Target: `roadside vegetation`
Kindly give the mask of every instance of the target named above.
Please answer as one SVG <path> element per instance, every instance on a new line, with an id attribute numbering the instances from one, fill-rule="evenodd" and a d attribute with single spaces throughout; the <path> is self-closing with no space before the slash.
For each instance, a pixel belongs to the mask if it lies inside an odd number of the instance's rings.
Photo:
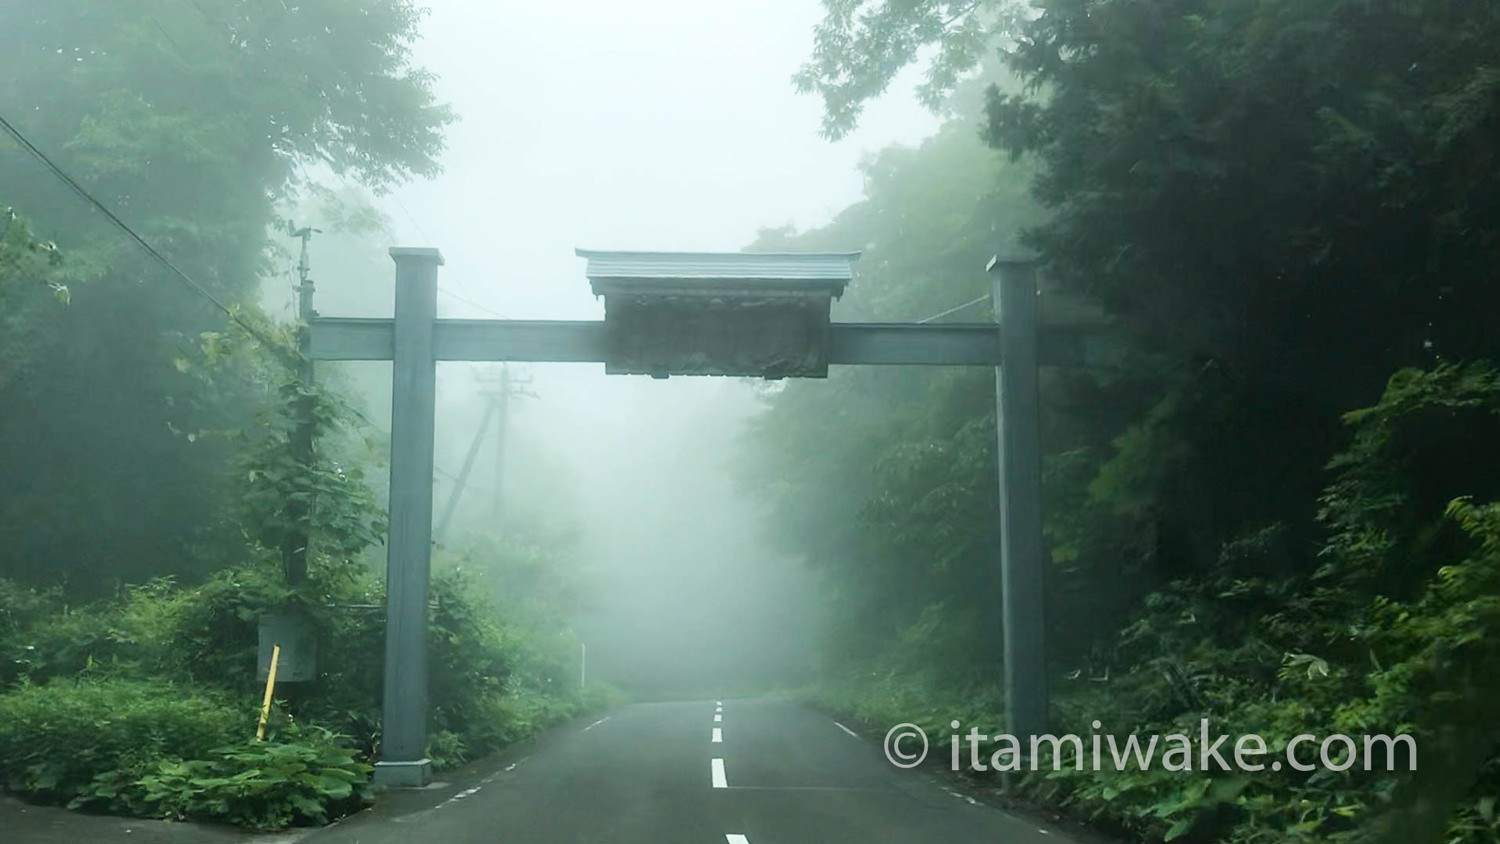
<path id="1" fill-rule="evenodd" d="M 13 793 L 76 808 L 150 817 L 215 819 L 261 828 L 326 823 L 370 801 L 370 763 L 378 750 L 384 653 L 383 584 L 365 558 L 383 527 L 383 516 L 358 468 L 324 455 L 309 473 L 293 464 L 288 438 L 273 409 L 229 470 L 245 476 L 244 494 L 222 518 L 242 532 L 243 558 L 193 584 L 166 577 L 123 587 L 114 595 L 74 604 L 61 588 L 35 589 L 0 579 L 0 782 Z M 514 535 L 439 554 L 432 590 L 430 669 L 433 703 L 429 753 L 438 768 L 463 764 L 553 724 L 611 704 L 611 690 L 598 684 L 582 691 L 576 685 L 577 641 L 564 623 L 572 608 L 562 541 Z M 264 680 L 256 675 L 260 618 L 271 613 L 295 613 L 310 624 L 320 668 L 315 681 L 281 684 L 265 741 L 255 737 Z M 288 585 L 279 540 L 294 527 L 281 504 L 311 479 L 318 492 L 310 527 L 316 542 L 306 582 Z M 339 454 L 337 426 L 319 441 L 319 455 Z M 338 403 L 320 402 L 320 419 L 338 419 Z"/>
<path id="2" fill-rule="evenodd" d="M 0 35 L 0 51 L 16 59 L 0 92 L 0 114 L 172 262 L 151 255 L 47 170 L 11 133 L 0 138 L 0 463 L 0 786 L 28 798 L 83 809 L 149 817 L 211 819 L 265 829 L 327 822 L 369 802 L 372 758 L 379 744 L 383 621 L 382 436 L 356 407 L 364 401 L 351 384 L 324 377 L 311 389 L 296 381 L 292 329 L 260 309 L 262 289 L 288 281 L 287 217 L 317 212 L 329 235 L 369 231 L 371 211 L 357 197 L 435 171 L 450 111 L 433 100 L 430 79 L 407 55 L 422 13 L 406 0 L 257 5 L 215 0 L 129 5 L 70 0 L 11 13 Z M 465 537 L 437 554 L 431 638 L 433 703 L 429 753 L 439 767 L 460 764 L 607 702 L 607 689 L 577 690 L 576 643 L 566 625 L 578 597 L 568 538 L 508 525 Z M 265 614 L 291 612 L 307 620 L 317 642 L 318 679 L 280 686 L 264 742 L 255 738 L 264 681 L 257 676 L 258 624 Z M 288 578 L 285 550 L 299 537 L 311 536 L 306 579 Z M 297 407 L 309 407 L 315 446 L 310 463 L 294 447 Z M 519 577 L 537 588 L 520 598 L 506 586 Z"/>
<path id="3" fill-rule="evenodd" d="M 899 3 L 830 1 L 817 51 L 798 81 L 826 100 L 829 135 L 840 135 L 904 64 L 934 56 L 926 91 L 952 120 L 936 138 L 870 158 L 865 199 L 821 229 L 766 231 L 755 247 L 865 250 L 841 318 L 916 320 L 985 296 L 988 257 L 1024 246 L 1041 256 L 1043 318 L 1080 303 L 1102 318 L 1086 361 L 1042 373 L 1052 730 L 1061 733 L 1195 733 L 1204 717 L 1218 734 L 1260 733 L 1277 754 L 1296 733 L 1413 735 L 1419 770 L 1205 773 L 1063 770 L 1012 777 L 1012 793 L 1143 841 L 1500 841 L 1500 709 L 1495 708 L 1500 572 L 1500 388 L 1496 373 L 1500 103 L 1491 47 L 1500 39 L 1500 12 L 1486 4 L 1247 0 L 1180 2 Z M 820 646 L 826 678 L 808 696 L 881 727 L 914 720 L 945 746 L 952 719 L 992 734 L 1005 731 L 999 664 L 994 383 L 990 372 L 859 372 L 773 391 L 745 446 L 744 483 L 759 491 L 778 539 L 819 573 L 830 616 Z M 985 302 L 949 319 L 991 320 Z"/>

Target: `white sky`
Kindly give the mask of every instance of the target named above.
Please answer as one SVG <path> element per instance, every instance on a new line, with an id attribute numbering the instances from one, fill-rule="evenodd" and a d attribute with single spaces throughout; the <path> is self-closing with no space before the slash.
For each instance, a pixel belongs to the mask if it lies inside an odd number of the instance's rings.
<path id="1" fill-rule="evenodd" d="M 573 248 L 735 251 L 750 243 L 759 228 L 791 222 L 803 227 L 819 225 L 861 196 L 860 157 L 894 142 L 915 143 L 936 129 L 937 120 L 913 101 L 911 76 L 870 108 L 858 132 L 835 144 L 819 137 L 821 100 L 795 92 L 789 79 L 812 50 L 812 29 L 823 13 L 817 0 L 647 0 L 641 2 L 499 3 L 489 0 L 432 0 L 415 60 L 438 75 L 437 95 L 461 115 L 449 132 L 444 174 L 430 182 L 409 185 L 385 203 L 403 245 L 436 245 L 447 259 L 441 285 L 494 310 L 516 318 L 595 318 L 603 313 L 589 291 Z M 485 316 L 445 295 L 443 316 Z"/>

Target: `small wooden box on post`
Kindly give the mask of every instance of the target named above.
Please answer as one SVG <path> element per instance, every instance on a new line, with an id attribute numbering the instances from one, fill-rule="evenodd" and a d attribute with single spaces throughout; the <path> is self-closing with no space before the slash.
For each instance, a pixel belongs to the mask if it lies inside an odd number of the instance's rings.
<path id="1" fill-rule="evenodd" d="M 587 259 L 586 275 L 595 294 L 605 299 L 605 366 L 609 374 L 751 376 L 775 379 L 791 377 L 827 377 L 829 361 L 831 300 L 840 297 L 852 277 L 852 264 L 860 253 L 698 253 L 610 252 L 579 249 L 576 254 Z"/>

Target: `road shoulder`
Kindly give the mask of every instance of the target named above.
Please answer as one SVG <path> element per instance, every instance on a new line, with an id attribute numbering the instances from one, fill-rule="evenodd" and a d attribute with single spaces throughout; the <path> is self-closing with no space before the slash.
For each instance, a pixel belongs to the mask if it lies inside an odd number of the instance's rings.
<path id="1" fill-rule="evenodd" d="M 1129 840 L 1090 825 L 1054 808 L 1025 799 L 1008 790 L 1000 779 L 994 777 L 982 778 L 953 771 L 937 759 L 943 754 L 932 754 L 914 773 L 919 773 L 933 786 L 941 789 L 954 799 L 991 808 L 1028 823 L 1040 830 L 1077 844 L 1120 844 Z M 892 725 L 879 725 L 810 701 L 787 698 L 824 715 L 883 753 L 880 743 L 885 733 Z"/>
<path id="2" fill-rule="evenodd" d="M 299 829 L 276 833 L 257 833 L 231 826 L 205 823 L 164 821 L 82 813 L 61 807 L 28 803 L 10 794 L 0 793 L 0 839 L 16 844 L 116 844 L 123 841 L 132 844 L 295 844 L 310 833 L 312 829 Z"/>

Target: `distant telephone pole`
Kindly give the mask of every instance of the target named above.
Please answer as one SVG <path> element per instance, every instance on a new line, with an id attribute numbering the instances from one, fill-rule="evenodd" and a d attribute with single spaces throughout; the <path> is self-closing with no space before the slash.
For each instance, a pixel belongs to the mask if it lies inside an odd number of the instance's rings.
<path id="1" fill-rule="evenodd" d="M 530 390 L 530 380 L 514 379 L 508 367 L 502 365 L 498 373 L 479 377 L 480 382 L 493 386 L 483 392 L 489 402 L 439 522 L 435 536 L 438 541 L 445 539 L 481 447 L 488 432 L 491 418 L 495 419 L 494 477 L 493 482 L 491 519 L 498 534 L 502 512 L 510 401 L 512 396 L 537 397 Z"/>
<path id="2" fill-rule="evenodd" d="M 501 365 L 498 389 L 490 393 L 498 410 L 496 428 L 491 516 L 498 532 L 503 512 L 503 481 L 505 477 L 505 462 L 507 447 L 509 404 L 512 385 L 511 373 L 507 366 Z"/>

